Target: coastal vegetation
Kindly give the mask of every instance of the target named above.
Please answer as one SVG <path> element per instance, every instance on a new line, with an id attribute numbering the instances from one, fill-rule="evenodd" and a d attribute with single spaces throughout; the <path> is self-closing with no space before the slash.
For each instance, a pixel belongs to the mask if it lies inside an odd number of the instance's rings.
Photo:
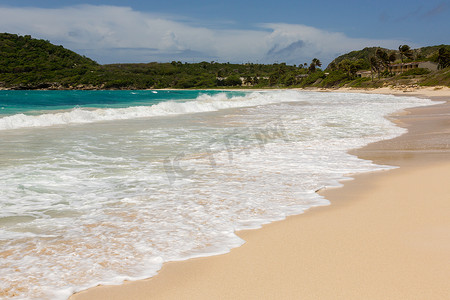
<path id="1" fill-rule="evenodd" d="M 375 87 L 385 85 L 412 84 L 425 85 L 450 85 L 450 44 L 412 49 L 407 45 L 400 45 L 397 51 L 375 47 L 367 48 L 342 55 L 333 60 L 325 70 L 321 70 L 322 64 L 318 58 L 314 58 L 310 63 L 302 62 L 297 65 L 289 65 L 285 63 L 267 64 L 257 64 L 251 63 L 239 64 L 212 62 L 186 63 L 175 61 L 164 63 L 115 64 L 101 65 L 88 58 L 44 40 L 35 39 L 31 37 L 5 33 L 0 33 L 0 88 L 19 89 L 137 89 L 160 88 L 238 88 L 329 87 L 349 86 L 354 87 Z M 437 63 L 440 70 L 434 71 L 418 68 L 398 75 L 388 70 L 392 63 L 406 62 L 429 61 Z M 370 72 L 370 76 L 360 76 L 362 71 Z"/>
<path id="2" fill-rule="evenodd" d="M 50 82 L 61 82 L 75 76 L 82 76 L 94 68 L 99 65 L 91 59 L 79 55 L 72 51 L 66 49 L 61 46 L 57 46 L 53 45 L 47 41 L 34 39 L 29 36 L 21 36 L 10 34 L 0 34 L 0 86 L 9 87 L 22 87 L 47 88 Z"/>

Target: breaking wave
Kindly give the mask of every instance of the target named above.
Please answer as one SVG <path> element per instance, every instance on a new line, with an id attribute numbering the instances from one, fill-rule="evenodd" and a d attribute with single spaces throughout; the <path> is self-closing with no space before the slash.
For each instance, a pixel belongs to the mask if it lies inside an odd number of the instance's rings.
<path id="1" fill-rule="evenodd" d="M 232 108 L 257 106 L 275 103 L 306 100 L 305 93 L 301 93 L 294 91 L 282 91 L 274 93 L 258 92 L 249 93 L 244 96 L 238 96 L 230 97 L 225 93 L 213 95 L 202 94 L 195 99 L 182 102 L 178 101 L 168 101 L 149 106 L 133 106 L 125 108 L 105 108 L 97 109 L 76 107 L 69 111 L 50 112 L 46 110 L 43 114 L 35 115 L 17 114 L 1 118 L 0 121 L 0 130 L 8 130 L 35 127 L 45 127 L 59 125 L 78 124 L 95 123 L 96 122 L 142 118 L 208 112 Z"/>

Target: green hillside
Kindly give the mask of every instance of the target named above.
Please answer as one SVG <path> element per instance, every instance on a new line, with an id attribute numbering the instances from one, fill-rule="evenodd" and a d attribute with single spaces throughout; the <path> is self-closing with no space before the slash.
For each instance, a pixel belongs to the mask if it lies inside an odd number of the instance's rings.
<path id="1" fill-rule="evenodd" d="M 307 73 L 306 69 L 302 67 L 290 66 L 283 63 L 270 65 L 258 64 L 237 64 L 210 62 L 190 63 L 175 62 L 165 63 L 114 64 L 106 65 L 100 65 L 88 58 L 79 55 L 60 46 L 56 46 L 47 41 L 34 39 L 29 36 L 21 36 L 5 33 L 0 35 L 0 88 L 23 89 L 136 89 L 159 88 L 202 88 L 235 87 L 245 84 L 257 87 L 265 87 L 270 86 L 283 87 L 298 84 L 297 75 Z"/>
<path id="2" fill-rule="evenodd" d="M 137 89 L 154 88 L 202 88 L 235 87 L 244 84 L 250 84 L 256 87 L 264 87 L 272 85 L 284 85 L 293 77 L 301 71 L 297 67 L 284 64 L 262 65 L 264 64 L 237 64 L 212 62 L 186 63 L 172 61 L 171 63 L 160 63 L 122 64 L 114 64 L 101 66 L 95 73 L 91 74 L 92 80 L 88 81 L 96 85 L 102 85 L 106 88 L 113 88 L 122 89 L 133 88 Z"/>
<path id="3" fill-rule="evenodd" d="M 396 62 L 401 62 L 401 58 L 399 50 L 396 49 L 394 50 L 378 47 L 367 47 L 361 50 L 352 51 L 348 53 L 341 55 L 336 58 L 328 65 L 327 69 L 331 69 L 335 66 L 339 65 L 339 63 L 346 59 L 352 61 L 361 61 L 361 69 L 370 69 L 370 64 L 369 59 L 374 56 L 378 48 L 388 53 L 391 53 L 395 55 Z M 423 47 L 416 49 L 411 49 L 412 58 L 405 58 L 403 62 L 416 61 L 427 61 L 438 62 L 438 53 L 440 48 L 444 48 L 450 51 L 450 45 L 438 45 L 434 46 Z"/>
<path id="4" fill-rule="evenodd" d="M 61 46 L 56 46 L 45 40 L 34 39 L 29 36 L 21 36 L 13 34 L 4 33 L 0 33 L 0 84 L 27 87 L 42 87 L 44 88 L 53 82 L 58 82 L 71 77 L 82 75 L 98 65 L 97 63 L 90 59 L 79 55 L 72 51 L 66 49 Z"/>
<path id="5" fill-rule="evenodd" d="M 319 84 L 320 86 L 325 87 L 353 86 L 356 87 L 371 87 L 405 85 L 417 85 L 432 86 L 437 85 L 450 86 L 450 45 L 440 45 L 424 47 L 416 49 L 411 49 L 406 45 L 400 45 L 399 49 L 393 50 L 377 47 L 364 48 L 364 49 L 347 53 L 338 57 L 331 62 L 326 69 L 327 74 Z M 439 69 L 435 71 L 420 68 L 408 71 L 401 74 L 395 74 L 389 71 L 389 65 L 397 63 L 407 62 L 430 61 L 436 63 Z M 358 71 L 368 71 L 371 78 L 358 76 Z"/>
<path id="6" fill-rule="evenodd" d="M 212 62 L 186 63 L 174 61 L 170 63 L 158 63 L 120 64 L 100 65 L 92 60 L 60 46 L 56 46 L 47 41 L 3 32 L 0 36 L 0 88 L 15 89 L 138 89 L 161 88 L 218 88 L 235 87 L 252 88 L 329 87 L 351 86 L 358 87 L 375 87 L 385 85 L 412 84 L 427 85 L 450 85 L 450 45 L 424 47 L 419 49 L 409 49 L 401 55 L 399 51 L 373 47 L 351 52 L 337 57 L 323 72 L 320 68 L 322 63 L 316 58 L 308 65 L 291 66 L 284 63 L 267 65 L 263 64 L 237 64 Z M 443 69 L 433 72 L 423 69 L 412 70 L 408 73 L 396 75 L 389 73 L 386 66 L 391 63 L 402 59 L 406 62 L 412 60 L 428 60 L 439 62 Z M 358 70 L 372 70 L 371 78 L 358 78 L 357 74 Z"/>
<path id="7" fill-rule="evenodd" d="M 375 47 L 367 47 L 361 50 L 352 51 L 348 53 L 339 56 L 332 61 L 327 68 L 328 69 L 332 68 L 334 64 L 335 65 L 338 66 L 341 61 L 348 59 L 346 60 L 356 61 L 361 60 L 364 62 L 361 68 L 364 69 L 369 69 L 370 67 L 369 58 L 370 56 L 374 56 L 376 51 L 379 48 Z M 384 50 L 388 50 L 383 48 L 382 48 Z"/>

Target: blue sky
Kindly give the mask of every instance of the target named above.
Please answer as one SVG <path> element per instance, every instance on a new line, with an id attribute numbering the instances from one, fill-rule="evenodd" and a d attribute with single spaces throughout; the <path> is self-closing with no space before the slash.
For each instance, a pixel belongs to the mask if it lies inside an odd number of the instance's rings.
<path id="1" fill-rule="evenodd" d="M 387 0 L 311 1 L 280 0 L 276 1 L 208 1 L 202 0 L 176 1 L 118 1 L 87 0 L 83 1 L 44 1 L 22 0 L 6 1 L 0 0 L 0 32 L 27 34 L 59 44 L 102 63 L 166 61 L 178 60 L 192 62 L 202 61 L 271 63 L 276 62 L 286 62 L 290 64 L 309 62 L 316 56 L 326 64 L 340 54 L 370 46 L 380 46 L 393 49 L 404 43 L 414 47 L 442 44 L 450 44 L 450 0 L 404 1 Z"/>

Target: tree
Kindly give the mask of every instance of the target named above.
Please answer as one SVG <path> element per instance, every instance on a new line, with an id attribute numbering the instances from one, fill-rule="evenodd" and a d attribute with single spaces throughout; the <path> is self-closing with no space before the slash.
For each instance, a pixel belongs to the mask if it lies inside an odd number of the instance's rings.
<path id="1" fill-rule="evenodd" d="M 333 71 L 337 70 L 337 66 L 335 62 L 334 61 L 330 63 L 327 68 L 328 69 L 331 71 Z"/>
<path id="2" fill-rule="evenodd" d="M 386 71 L 388 68 L 392 58 L 387 52 L 379 48 L 378 48 L 375 53 L 376 58 L 378 59 L 379 65 L 385 69 Z"/>
<path id="3" fill-rule="evenodd" d="M 388 60 L 389 58 L 390 63 L 391 63 L 395 62 L 396 58 L 396 54 L 393 52 L 392 51 L 389 55 Z"/>
<path id="4" fill-rule="evenodd" d="M 284 85 L 289 86 L 291 86 L 295 84 L 296 83 L 296 79 L 294 75 L 291 73 L 287 74 L 283 79 L 283 81 Z"/>
<path id="5" fill-rule="evenodd" d="M 371 56 L 369 59 L 369 61 L 371 69 L 372 80 L 373 82 L 373 74 L 374 72 L 378 73 L 378 77 L 380 78 L 380 63 L 378 59 L 374 56 Z"/>
<path id="6" fill-rule="evenodd" d="M 243 84 L 246 85 L 253 85 L 254 83 L 253 78 L 250 76 L 246 76 L 244 79 Z"/>
<path id="7" fill-rule="evenodd" d="M 322 65 L 321 61 L 319 59 L 315 58 L 312 60 L 312 63 L 314 63 L 316 67 L 321 67 Z"/>
<path id="8" fill-rule="evenodd" d="M 224 85 L 227 86 L 240 86 L 242 85 L 242 81 L 238 75 L 232 75 L 228 77 L 224 80 Z"/>
<path id="9" fill-rule="evenodd" d="M 356 63 L 348 59 L 344 59 L 339 63 L 338 68 L 346 72 L 348 77 L 350 78 L 354 77 L 358 69 Z"/>
<path id="10" fill-rule="evenodd" d="M 412 59 L 413 57 L 413 52 L 410 48 L 410 46 L 406 45 L 400 45 L 399 48 L 399 52 L 402 63 L 403 63 L 403 57 L 409 58 Z"/>
<path id="11" fill-rule="evenodd" d="M 309 69 L 310 72 L 313 73 L 316 71 L 316 67 L 321 67 L 322 65 L 322 64 L 319 59 L 315 58 L 314 58 L 310 64 Z"/>
<path id="12" fill-rule="evenodd" d="M 438 63 L 438 67 L 441 69 L 445 68 L 450 66 L 450 51 L 443 47 L 441 47 L 438 51 L 438 57 L 437 59 Z"/>

